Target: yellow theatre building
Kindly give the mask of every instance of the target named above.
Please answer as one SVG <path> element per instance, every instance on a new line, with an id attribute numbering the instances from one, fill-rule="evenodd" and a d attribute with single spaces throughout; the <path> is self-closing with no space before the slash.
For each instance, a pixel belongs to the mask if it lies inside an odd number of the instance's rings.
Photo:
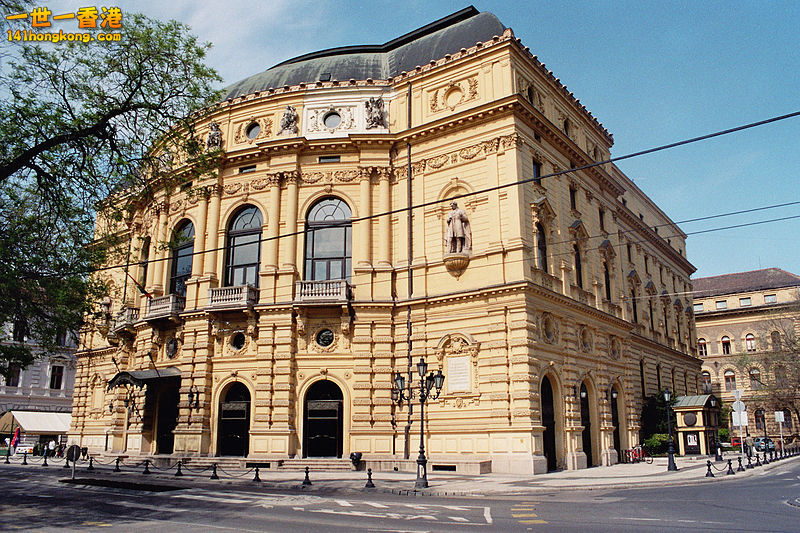
<path id="1" fill-rule="evenodd" d="M 214 177 L 187 190 L 163 188 L 115 231 L 131 245 L 130 277 L 140 280 L 153 298 L 140 297 L 122 268 L 104 272 L 113 288 L 104 304 L 113 320 L 84 329 L 79 352 L 70 439 L 96 453 L 175 457 L 244 456 L 248 461 L 347 456 L 354 451 L 376 467 L 406 466 L 419 444 L 419 403 L 415 404 L 409 427 L 408 404 L 392 401 L 392 382 L 396 372 L 416 380 L 419 359 L 446 376 L 440 396 L 425 405 L 426 450 L 433 464 L 528 474 L 616 463 L 619 451 L 639 444 L 641 399 L 669 386 L 677 395 L 698 393 L 700 363 L 697 358 L 685 234 L 614 164 L 590 165 L 609 158 L 613 137 L 493 14 L 468 8 L 381 45 L 355 46 L 308 53 L 229 86 L 226 98 L 196 124 L 208 148 L 221 152 Z"/>

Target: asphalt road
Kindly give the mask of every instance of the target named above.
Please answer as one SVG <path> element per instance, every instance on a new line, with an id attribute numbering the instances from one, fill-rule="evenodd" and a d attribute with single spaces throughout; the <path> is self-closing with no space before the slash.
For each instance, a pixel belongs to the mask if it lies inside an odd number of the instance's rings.
<path id="1" fill-rule="evenodd" d="M 555 492 L 540 491 L 521 498 L 492 497 L 468 498 L 413 497 L 371 492 L 300 493 L 232 486 L 151 492 L 58 483 L 66 471 L 0 464 L 0 483 L 3 488 L 0 506 L 0 522 L 3 531 L 121 531 L 218 532 L 231 531 L 254 532 L 415 532 L 439 531 L 630 532 L 653 531 L 800 532 L 800 465 L 789 461 L 769 471 L 725 482 L 657 488 Z"/>

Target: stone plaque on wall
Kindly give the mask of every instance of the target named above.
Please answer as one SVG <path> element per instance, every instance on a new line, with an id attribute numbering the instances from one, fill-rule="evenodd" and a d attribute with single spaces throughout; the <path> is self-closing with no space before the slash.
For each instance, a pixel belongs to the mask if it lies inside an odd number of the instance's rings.
<path id="1" fill-rule="evenodd" d="M 466 356 L 459 356 L 457 357 L 451 357 L 447 358 L 447 363 L 446 380 L 448 393 L 461 392 L 471 392 L 471 370 L 470 357 Z"/>

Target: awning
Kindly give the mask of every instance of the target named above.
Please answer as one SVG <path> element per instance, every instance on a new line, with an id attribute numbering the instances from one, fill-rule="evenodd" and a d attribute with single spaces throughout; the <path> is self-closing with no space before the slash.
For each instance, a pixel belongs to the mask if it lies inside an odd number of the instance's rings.
<path id="1" fill-rule="evenodd" d="M 673 409 L 710 407 L 710 403 L 709 400 L 713 397 L 716 403 L 716 397 L 711 394 L 703 394 L 705 395 L 682 396 L 677 397 L 673 406 Z"/>
<path id="2" fill-rule="evenodd" d="M 176 367 L 167 367 L 159 369 L 150 369 L 131 371 L 124 371 L 117 374 L 108 382 L 107 391 L 118 386 L 129 384 L 142 388 L 146 383 L 161 379 L 173 378 L 181 376 L 181 371 Z"/>
<path id="3" fill-rule="evenodd" d="M 46 412 L 26 411 L 18 411 L 14 410 L 6 413 L 0 418 L 0 433 L 12 433 L 17 427 L 21 428 L 22 432 L 30 434 L 66 434 L 69 429 L 71 421 L 71 413 L 65 413 Z"/>

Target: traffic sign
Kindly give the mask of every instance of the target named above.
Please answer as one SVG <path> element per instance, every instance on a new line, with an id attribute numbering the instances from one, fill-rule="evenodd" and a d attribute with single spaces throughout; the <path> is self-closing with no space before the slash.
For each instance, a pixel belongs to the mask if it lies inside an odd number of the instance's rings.
<path id="1" fill-rule="evenodd" d="M 736 412 L 742 412 L 746 410 L 746 407 L 744 403 L 740 400 L 736 400 L 732 405 L 733 410 Z"/>
<path id="2" fill-rule="evenodd" d="M 782 411 L 775 411 L 775 421 L 778 422 L 782 423 L 785 422 L 784 416 L 784 412 Z"/>
<path id="3" fill-rule="evenodd" d="M 748 416 L 746 411 L 742 411 L 740 412 L 733 412 L 731 413 L 733 421 L 733 426 L 736 427 L 748 426 Z"/>
<path id="4" fill-rule="evenodd" d="M 731 391 L 733 395 L 736 400 L 740 400 L 742 395 L 742 391 L 738 389 L 735 389 Z"/>

